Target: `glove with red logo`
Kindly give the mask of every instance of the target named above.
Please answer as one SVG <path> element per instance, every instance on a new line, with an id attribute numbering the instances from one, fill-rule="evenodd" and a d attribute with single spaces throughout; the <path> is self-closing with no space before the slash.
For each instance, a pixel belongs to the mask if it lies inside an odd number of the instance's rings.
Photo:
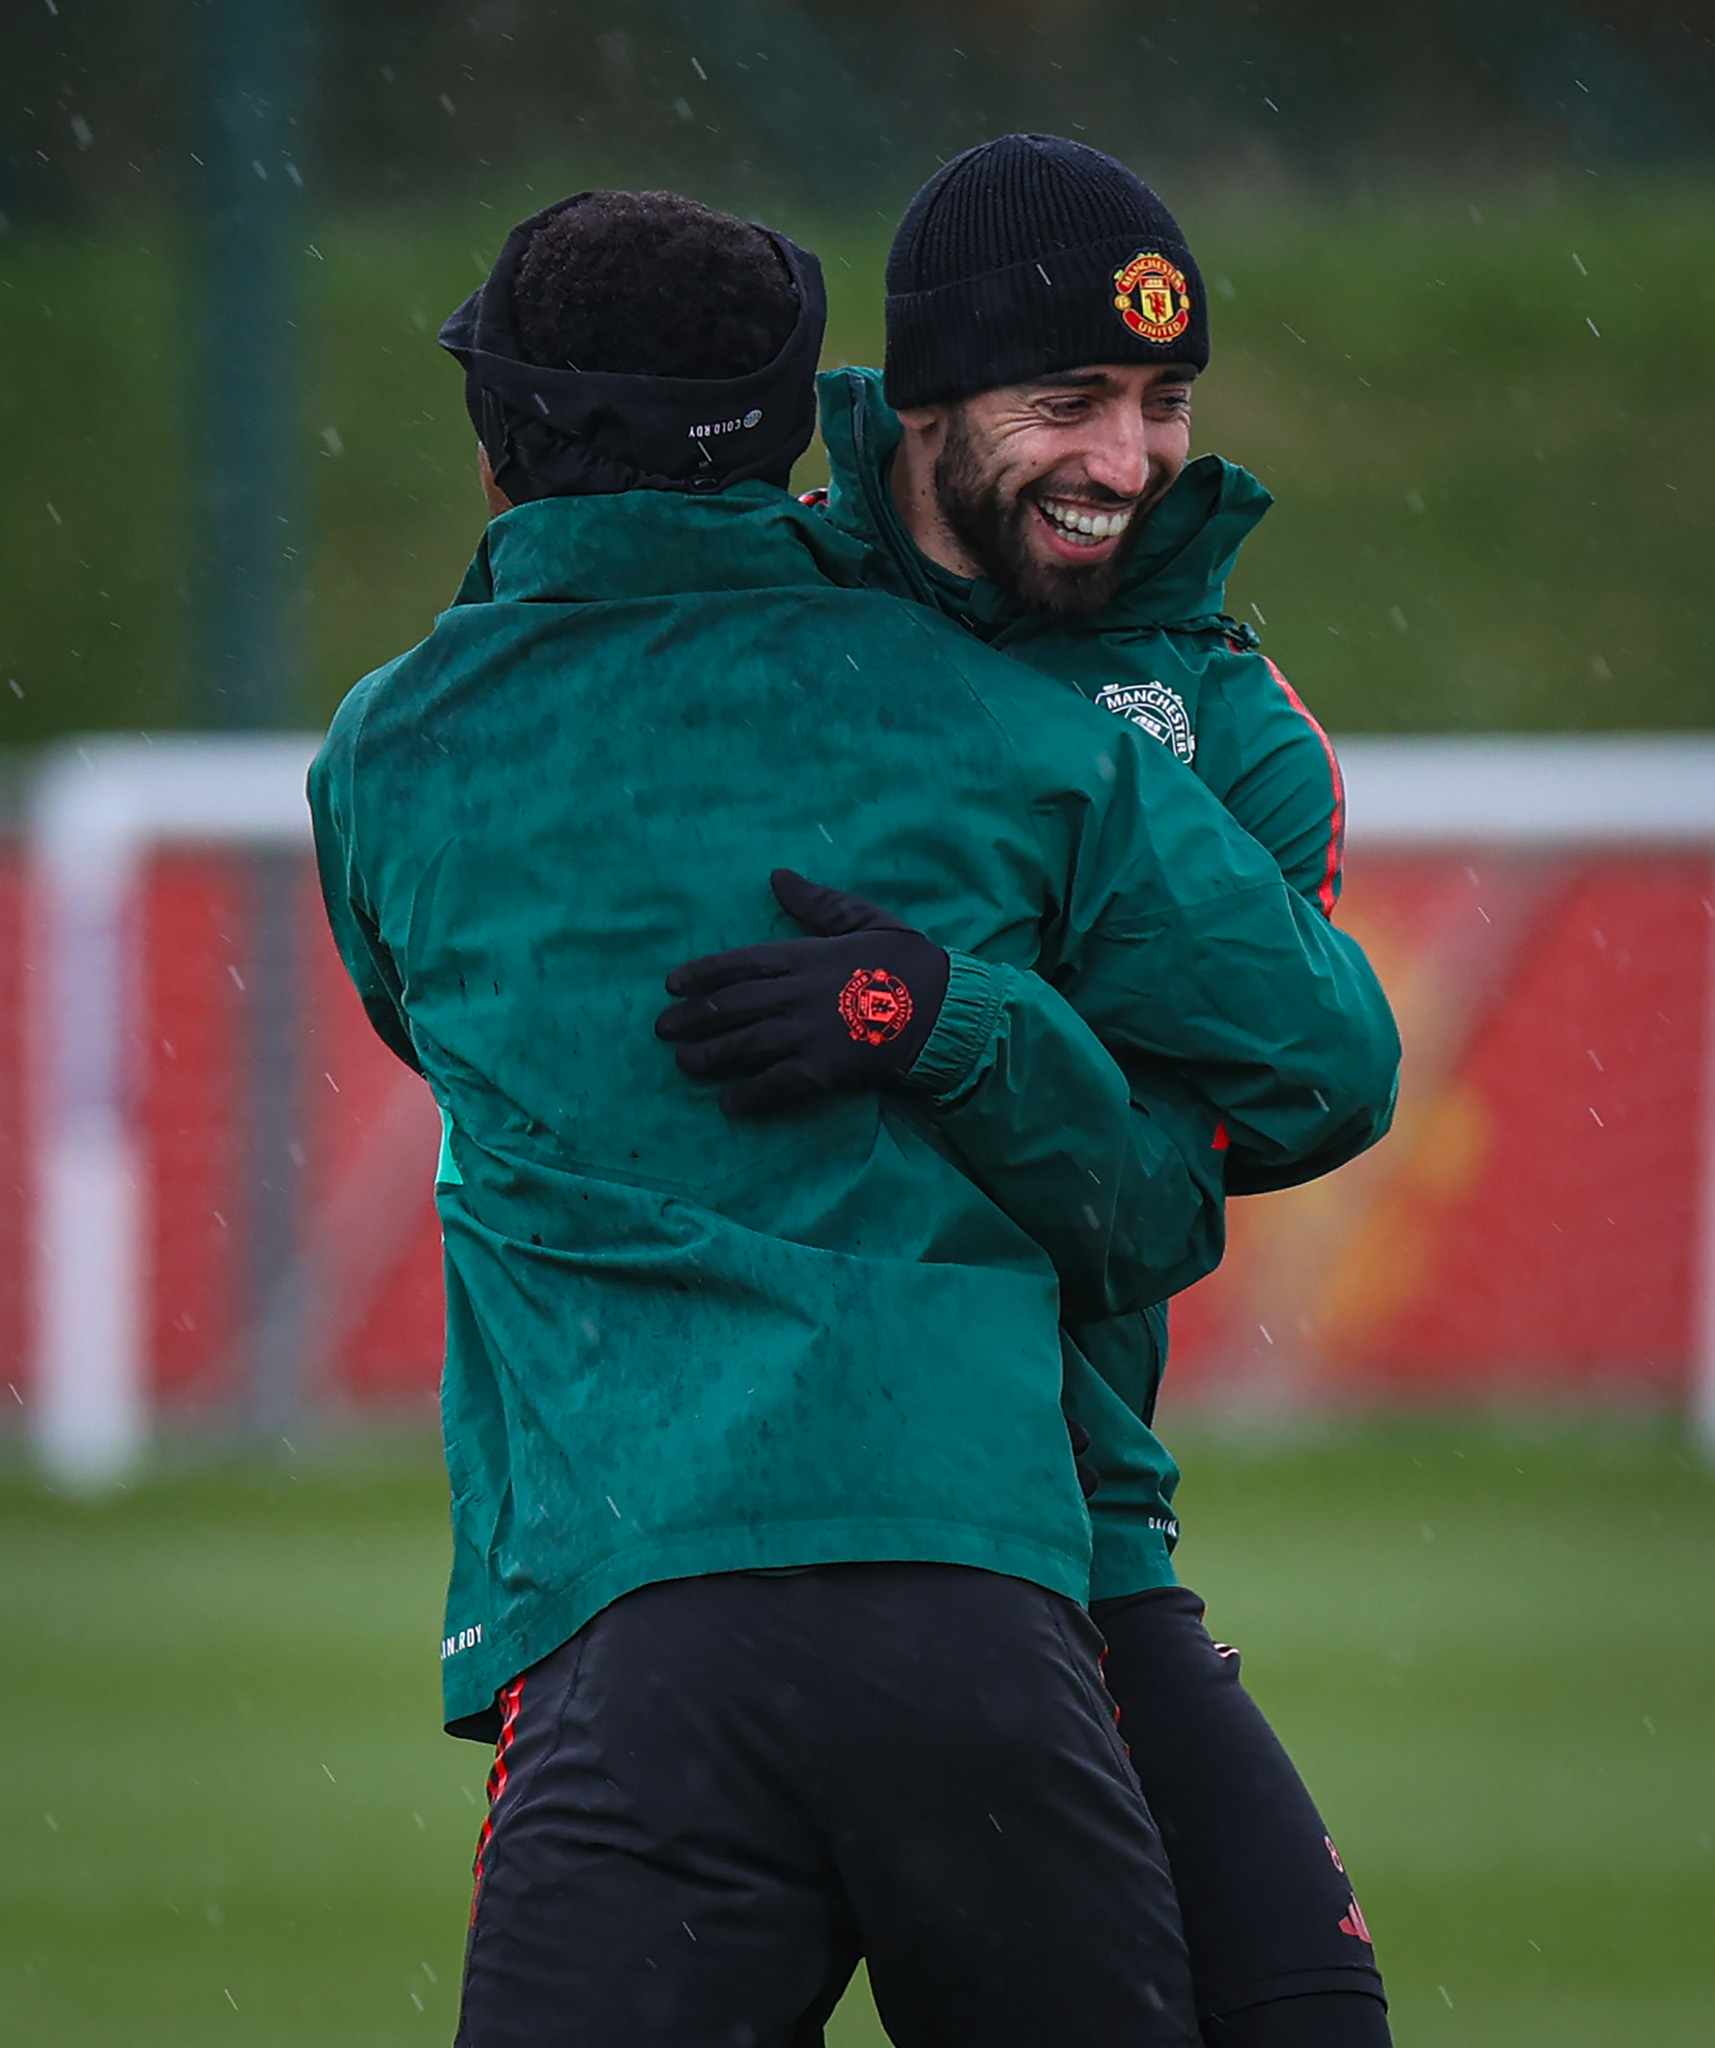
<path id="1" fill-rule="evenodd" d="M 881 1087 L 900 1080 L 916 1061 L 939 1015 L 950 975 L 947 950 L 871 903 L 781 868 L 770 879 L 781 907 L 816 936 L 763 943 L 701 958 L 674 969 L 665 985 L 676 1000 L 656 1021 L 657 1036 L 675 1043 L 677 1066 L 692 1079 L 723 1081 L 719 1105 L 730 1116 L 765 1114 L 830 1093 Z"/>

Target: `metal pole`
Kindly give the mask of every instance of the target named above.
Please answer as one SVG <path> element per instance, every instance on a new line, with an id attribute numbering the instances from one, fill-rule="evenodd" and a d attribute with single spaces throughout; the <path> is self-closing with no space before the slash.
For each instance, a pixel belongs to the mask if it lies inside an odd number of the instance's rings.
<path id="1" fill-rule="evenodd" d="M 294 1425 L 304 1403 L 306 1319 L 301 1266 L 303 1161 L 299 1047 L 300 987 L 299 914 L 304 863 L 301 855 L 271 847 L 250 854 L 251 916 L 246 994 L 250 1025 L 247 1239 L 249 1262 L 247 1299 L 251 1306 L 245 1398 L 252 1427 L 268 1441 Z"/>
<path id="2" fill-rule="evenodd" d="M 303 530 L 298 392 L 302 342 L 294 315 L 308 229 L 305 182 L 311 25 L 306 0 L 203 0 L 191 16 L 198 46 L 201 231 L 199 348 L 193 393 L 201 480 L 199 723 L 232 731 L 278 730 L 298 724 Z M 259 1432 L 277 1436 L 300 1406 L 302 1316 L 282 1309 L 296 1303 L 298 1157 L 296 863 L 271 850 L 252 856 L 248 1012 L 246 1330 L 238 1403 Z"/>
<path id="3" fill-rule="evenodd" d="M 204 0 L 190 16 L 200 82 L 194 156 L 199 160 L 200 300 L 192 401 L 195 451 L 201 477 L 199 701 L 195 723 L 225 729 L 285 729 L 296 725 L 301 532 L 297 403 L 300 338 L 295 328 L 295 281 L 308 237 L 304 168 L 311 26 L 303 0 Z"/>

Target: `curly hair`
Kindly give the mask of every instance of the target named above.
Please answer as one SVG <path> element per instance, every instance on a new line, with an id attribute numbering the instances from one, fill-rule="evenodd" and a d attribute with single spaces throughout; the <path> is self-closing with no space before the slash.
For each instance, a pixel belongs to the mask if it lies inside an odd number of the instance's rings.
<path id="1" fill-rule="evenodd" d="M 598 191 L 558 214 L 536 231 L 520 263 L 513 294 L 515 319 L 528 358 L 541 366 L 662 377 L 728 380 L 763 368 L 776 357 L 794 330 L 799 308 L 790 273 L 770 240 L 758 227 L 668 192 Z"/>

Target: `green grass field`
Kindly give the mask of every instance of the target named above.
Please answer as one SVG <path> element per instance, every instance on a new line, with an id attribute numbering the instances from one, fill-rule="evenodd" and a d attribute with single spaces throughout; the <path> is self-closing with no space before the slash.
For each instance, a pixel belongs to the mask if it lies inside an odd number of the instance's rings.
<path id="1" fill-rule="evenodd" d="M 1407 2048 L 1703 2048 L 1715 2029 L 1715 1483 L 1664 1434 L 1635 1427 L 1545 1431 L 1449 1425 L 1377 1427 L 1265 1450 L 1262 1438 L 1189 1442 L 1184 1565 L 1314 1785 L 1353 1870 L 1394 1991 L 1397 2039 Z M 430 1451 L 411 1444 L 306 1457 L 290 1470 L 229 1469 L 163 1477 L 97 1507 L 50 1499 L 16 1474 L 0 1484 L 0 2033 L 61 2048 L 379 2048 L 449 2039 L 485 1754 L 438 1734 L 434 1656 L 445 1545 L 440 1479 Z M 873 2048 L 880 2030 L 855 1996 L 835 2022 L 837 2048 Z"/>

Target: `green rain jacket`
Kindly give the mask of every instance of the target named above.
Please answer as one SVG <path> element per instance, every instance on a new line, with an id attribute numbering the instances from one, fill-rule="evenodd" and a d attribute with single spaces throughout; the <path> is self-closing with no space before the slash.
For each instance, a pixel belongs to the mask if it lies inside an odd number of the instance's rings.
<path id="1" fill-rule="evenodd" d="M 902 433 L 874 370 L 848 367 L 820 377 L 822 430 L 830 461 L 829 517 L 866 544 L 872 584 L 938 610 L 991 646 L 1069 684 L 1170 747 L 1275 858 L 1287 881 L 1329 917 L 1335 910 L 1341 879 L 1345 800 L 1334 748 L 1277 667 L 1256 650 L 1256 634 L 1223 612 L 1225 582 L 1243 541 L 1273 503 L 1264 487 L 1239 467 L 1212 456 L 1191 463 L 1150 517 L 1125 581 L 1108 607 L 1082 620 L 1056 620 L 1015 605 L 989 583 L 956 578 L 919 552 L 892 501 L 889 470 Z M 1075 1322 L 1067 1331 L 1067 1403 L 1089 1430 L 1102 1485 L 1095 1499 L 1092 1598 L 1110 1597 L 1173 1582 L 1175 1463 L 1150 1428 L 1166 1356 L 1166 1309 L 1163 1303 L 1120 1317 Z M 1336 1145 L 1282 1173 L 1239 1156 L 1226 1184 L 1233 1193 L 1283 1186 L 1333 1168 L 1386 1131 L 1385 1117 L 1366 1133 L 1342 1133 Z M 1374 1026 L 1384 1039 L 1393 1031 L 1385 1006 L 1378 1006 Z M 1034 1140 L 1025 1120 L 1018 1141 L 1028 1151 Z"/>
<path id="2" fill-rule="evenodd" d="M 1217 1117 L 1260 1156 L 1291 1160 L 1387 1101 L 1395 1056 L 1369 1029 L 1374 983 L 1195 779 L 1145 736 L 917 608 L 862 589 L 863 550 L 782 492 L 754 483 L 706 500 L 655 492 L 527 503 L 493 523 L 457 601 L 422 644 L 361 683 L 341 707 L 310 776 L 319 863 L 335 939 L 377 1029 L 429 1081 L 448 1125 L 439 1190 L 449 1307 L 443 1410 L 455 1537 L 442 1660 L 448 1725 L 487 1733 L 495 1691 L 624 1592 L 664 1578 L 845 1560 L 920 1559 L 984 1567 L 1085 1597 L 1090 1533 L 1060 1418 L 1062 1270 L 1113 1301 L 1149 1299 L 1219 1256 Z M 765 1121 L 728 1121 L 651 1034 L 671 966 L 784 928 L 766 874 L 783 863 L 884 902 L 953 949 L 947 1001 L 903 1092 L 838 1098 Z M 1021 1102 L 1040 1129 L 1026 1180 L 1044 1189 L 1044 1245 L 978 1187 L 964 1164 L 1016 1158 Z M 1140 1120 L 1098 1035 L 1162 1077 L 1162 1116 Z"/>

